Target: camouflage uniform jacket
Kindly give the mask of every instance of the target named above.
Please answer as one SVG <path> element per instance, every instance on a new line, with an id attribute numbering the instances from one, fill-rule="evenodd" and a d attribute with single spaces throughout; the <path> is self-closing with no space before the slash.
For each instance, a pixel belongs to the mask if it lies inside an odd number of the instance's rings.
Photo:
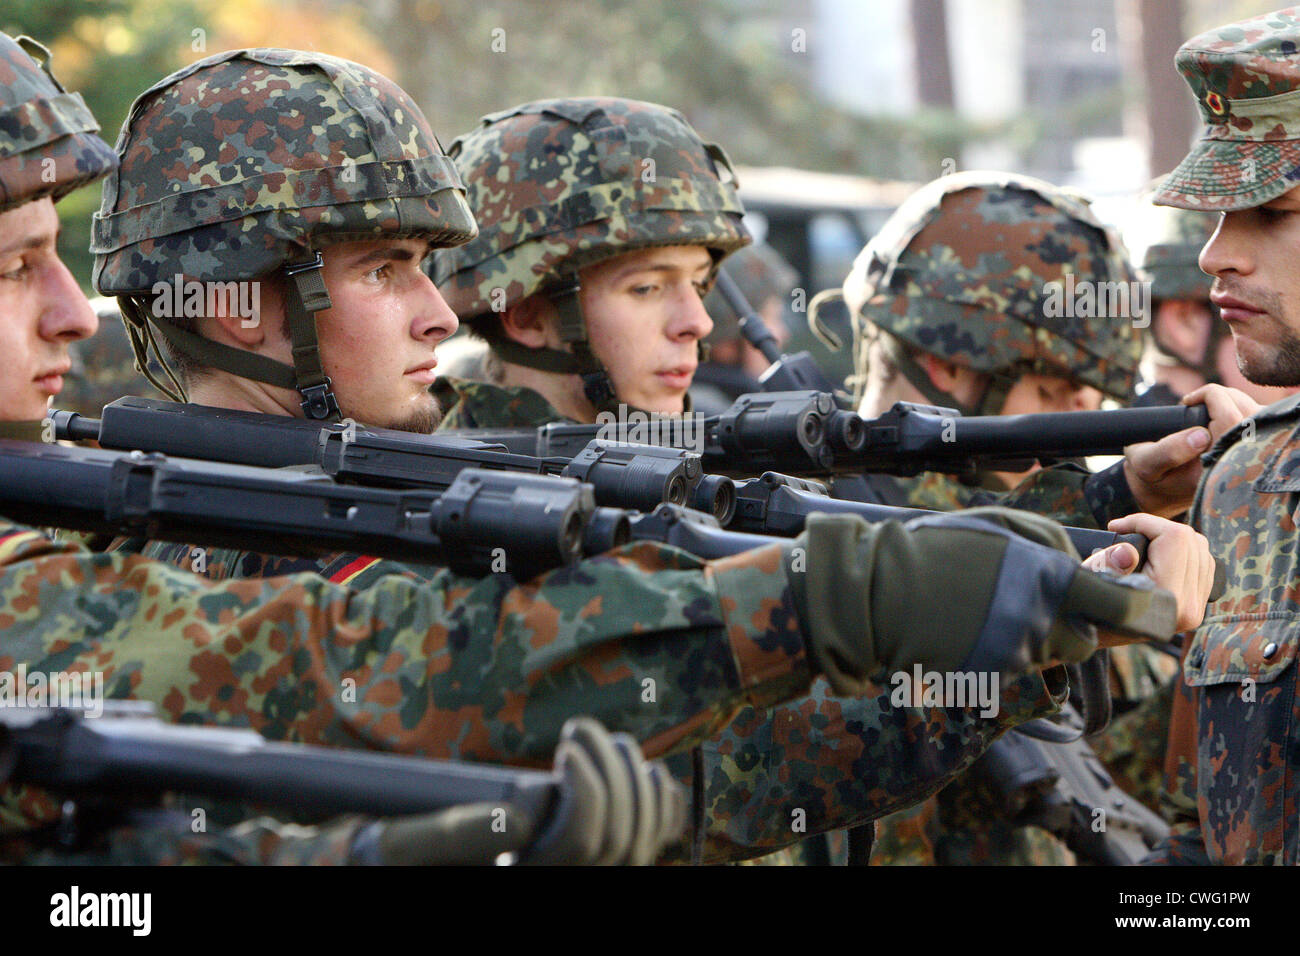
<path id="1" fill-rule="evenodd" d="M 1145 861 L 1152 863 L 1300 864 L 1300 821 L 1296 809 L 1300 794 L 1300 707 L 1295 660 L 1300 642 L 1300 598 L 1297 594 L 1297 511 L 1300 507 L 1300 395 L 1271 405 L 1223 436 L 1205 457 L 1206 471 L 1190 516 L 1226 572 L 1227 592 L 1208 607 L 1206 617 L 1186 647 L 1169 742 L 1169 799 L 1177 817 L 1173 835 Z"/>
<path id="2" fill-rule="evenodd" d="M 976 710 L 893 707 L 888 691 L 858 699 L 835 697 L 824 680 L 816 679 L 808 696 L 771 707 L 747 706 L 725 729 L 706 740 L 697 752 L 670 756 L 669 766 L 688 789 L 697 795 L 695 839 L 689 857 L 697 863 L 753 857 L 783 847 L 802 837 L 863 823 L 923 800 L 972 763 L 998 735 L 1014 725 L 1056 711 L 1063 687 L 1037 673 L 1003 686 L 997 718 L 981 718 Z M 529 427 L 563 419 L 539 394 L 527 389 L 505 389 L 485 383 L 449 380 L 442 388 L 457 394 L 453 412 L 460 410 L 479 427 Z M 443 427 L 463 427 L 450 415 Z M 547 418 L 529 414 L 545 407 Z"/>
<path id="3" fill-rule="evenodd" d="M 526 427 L 567 420 L 542 395 L 531 389 L 523 387 L 507 387 L 479 381 L 443 376 L 435 381 L 432 390 L 443 410 L 441 429 L 460 429 L 514 427 Z"/>
<path id="4" fill-rule="evenodd" d="M 360 559 L 374 579 L 345 586 L 312 574 L 217 583 L 137 555 L 96 552 L 0 521 L 0 671 L 102 670 L 106 697 L 151 700 L 166 720 L 250 727 L 268 738 L 419 754 L 549 766 L 563 721 L 580 712 L 636 734 L 650 755 L 696 742 L 721 728 L 742 704 L 785 699 L 809 685 L 809 669 L 779 546 L 708 564 L 674 548 L 634 545 L 518 585 L 504 574 L 473 581 L 440 571 L 424 582 L 411 573 L 380 573 L 371 559 Z M 652 608 L 659 619 L 656 629 L 642 626 Z M 25 819 L 42 819 L 39 808 L 25 808 Z M 636 625 L 621 608 L 637 607 Z"/>
<path id="5" fill-rule="evenodd" d="M 1039 827 L 1014 825 L 1005 819 L 997 819 L 992 800 L 982 795 L 969 778 L 962 777 L 925 803 L 890 816 L 878 825 L 876 846 L 871 859 L 872 865 L 1071 865 L 1075 855 L 1057 838 Z M 910 478 L 874 476 L 873 486 L 910 506 L 949 511 L 991 502 L 1039 511 L 1069 522 L 1091 524 L 1092 508 L 1086 496 L 1073 498 L 1067 490 L 1078 486 L 1073 469 L 1048 469 L 1027 477 L 1015 490 L 999 495 L 933 471 Z M 1099 738 L 1090 741 L 1107 763 L 1118 762 L 1125 770 L 1121 782 L 1127 790 L 1134 781 L 1140 781 L 1145 803 L 1156 804 L 1163 753 L 1162 726 L 1151 729 L 1150 722 L 1168 714 L 1168 695 L 1157 695 L 1155 707 L 1141 707 L 1137 718 L 1116 720 Z M 1112 650 L 1118 699 L 1139 701 L 1156 695 L 1158 684 L 1170 685 L 1172 658 L 1139 644 Z M 1084 506 L 1063 517 L 1051 510 L 1052 501 L 1074 501 Z M 1140 728 L 1156 734 L 1158 746 L 1153 751 L 1136 731 Z"/>

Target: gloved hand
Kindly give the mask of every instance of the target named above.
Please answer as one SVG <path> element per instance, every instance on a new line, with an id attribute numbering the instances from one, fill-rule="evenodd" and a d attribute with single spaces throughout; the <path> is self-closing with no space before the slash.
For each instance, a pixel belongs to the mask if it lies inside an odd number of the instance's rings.
<path id="1" fill-rule="evenodd" d="M 556 768 L 568 785 L 571 801 L 556 808 L 547 827 L 521 861 L 530 864 L 578 863 L 647 865 L 654 862 L 664 846 L 676 840 L 684 830 L 686 815 L 685 796 L 660 763 L 645 760 L 636 741 L 628 734 L 611 734 L 593 718 L 579 717 L 565 722 L 556 754 Z"/>
<path id="2" fill-rule="evenodd" d="M 531 864 L 651 865 L 666 846 L 680 837 L 685 827 L 686 807 L 683 791 L 658 761 L 646 761 L 630 734 L 611 734 L 593 718 L 579 717 L 565 722 L 556 752 L 555 771 L 563 780 L 560 799 L 545 821 L 533 821 L 517 807 L 487 803 L 469 804 L 433 813 L 371 823 L 360 831 L 353 842 L 353 862 L 392 865 L 461 865 L 490 863 L 502 853 L 520 852 L 520 862 Z"/>
<path id="3" fill-rule="evenodd" d="M 1174 597 L 1140 576 L 1118 579 L 1084 570 L 1062 527 L 1042 516 L 1000 508 L 977 508 L 955 513 L 930 515 L 902 524 L 893 521 L 870 525 L 855 515 L 812 515 L 796 545 L 806 550 L 805 571 L 790 574 L 803 631 L 813 658 L 837 694 L 854 695 L 867 691 L 869 679 L 883 671 L 910 671 L 914 663 L 935 671 L 994 671 L 1010 675 L 1035 667 L 1085 659 L 1097 648 L 1096 624 L 1154 636 L 1173 636 L 1176 611 Z"/>

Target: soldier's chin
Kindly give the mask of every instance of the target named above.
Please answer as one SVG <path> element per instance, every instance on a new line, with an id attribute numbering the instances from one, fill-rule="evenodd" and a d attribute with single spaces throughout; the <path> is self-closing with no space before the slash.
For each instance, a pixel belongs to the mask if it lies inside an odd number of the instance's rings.
<path id="1" fill-rule="evenodd" d="M 1244 341 L 1239 337 L 1237 341 L 1237 366 L 1242 375 L 1251 383 L 1262 386 L 1291 387 L 1300 386 L 1300 339 L 1285 342 L 1279 347 L 1266 348 Z"/>
<path id="2" fill-rule="evenodd" d="M 415 409 L 403 417 L 397 418 L 383 426 L 390 429 L 421 434 L 428 434 L 436 430 L 443 417 L 443 412 L 435 399 L 427 405 Z"/>

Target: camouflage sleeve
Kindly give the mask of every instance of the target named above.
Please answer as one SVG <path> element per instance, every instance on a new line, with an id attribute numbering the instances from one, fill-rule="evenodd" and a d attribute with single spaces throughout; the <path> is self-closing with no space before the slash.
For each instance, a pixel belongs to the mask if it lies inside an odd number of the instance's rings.
<path id="1" fill-rule="evenodd" d="M 1013 489 L 998 498 L 994 503 L 1049 516 L 1066 525 L 1087 528 L 1104 528 L 1109 520 L 1139 511 L 1123 473 L 1123 463 L 1119 462 L 1099 472 L 1091 473 L 1074 465 L 1059 465 L 1034 472 Z"/>
<path id="2" fill-rule="evenodd" d="M 768 709 L 746 708 L 725 730 L 704 743 L 690 773 L 704 819 L 695 847 L 679 849 L 682 858 L 705 863 L 747 858 L 792 844 L 810 835 L 859 824 L 923 801 L 969 767 L 1001 733 L 1027 720 L 1056 712 L 1069 692 L 1060 669 L 1026 675 L 1001 689 L 994 716 L 982 716 L 979 708 L 927 708 L 896 706 L 888 693 L 856 699 L 833 696 L 824 680 L 815 680 L 810 696 Z M 689 765 L 678 755 L 669 762 L 680 775 L 687 775 Z"/>
<path id="3" fill-rule="evenodd" d="M 714 734 L 746 703 L 765 707 L 806 690 L 811 676 L 779 545 L 708 563 L 674 548 L 636 544 L 520 584 L 504 574 L 469 580 L 443 571 L 427 582 L 396 573 L 359 591 L 310 575 L 214 582 L 137 555 L 96 553 L 0 521 L 0 670 L 25 665 L 29 672 L 94 671 L 101 674 L 106 697 L 153 700 L 165 720 L 248 726 L 269 738 L 487 761 L 549 765 L 565 719 L 581 712 L 637 737 L 650 757 Z"/>

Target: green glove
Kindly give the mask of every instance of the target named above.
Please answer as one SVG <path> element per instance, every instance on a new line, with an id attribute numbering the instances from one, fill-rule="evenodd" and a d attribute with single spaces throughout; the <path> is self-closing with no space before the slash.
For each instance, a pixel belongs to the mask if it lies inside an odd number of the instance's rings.
<path id="1" fill-rule="evenodd" d="M 654 862 L 663 847 L 677 839 L 684 830 L 686 813 L 684 792 L 659 764 L 645 760 L 636 741 L 626 733 L 612 734 L 590 717 L 572 718 L 564 726 L 556 753 L 556 770 L 564 777 L 572 798 L 554 811 L 545 831 L 521 861 L 530 864 L 578 863 L 647 865 Z"/>
<path id="2" fill-rule="evenodd" d="M 567 720 L 556 753 L 555 769 L 564 782 L 561 799 L 539 827 L 516 807 L 491 804 L 472 804 L 390 821 L 376 821 L 362 828 L 353 840 L 353 862 L 392 865 L 459 865 L 492 863 L 501 854 L 519 852 L 521 862 L 535 864 L 651 865 L 665 846 L 679 838 L 685 828 L 686 808 L 682 789 L 659 763 L 645 760 L 635 740 L 627 734 L 612 734 L 590 717 Z"/>
<path id="3" fill-rule="evenodd" d="M 356 862 L 389 865 L 490 865 L 499 855 L 520 850 L 533 830 L 527 816 L 514 807 L 483 803 L 463 805 L 436 812 L 374 823 L 360 832 L 353 843 L 353 858 Z"/>
<path id="4" fill-rule="evenodd" d="M 805 573 L 790 573 L 796 604 L 812 657 L 838 694 L 855 695 L 868 691 L 870 679 L 884 671 L 910 671 L 915 664 L 934 671 L 994 671 L 1010 675 L 1059 662 L 1085 660 L 1097 647 L 1095 623 L 1151 634 L 1172 633 L 1177 615 L 1173 595 L 1151 586 L 1149 581 L 1111 578 L 1083 569 L 1062 527 L 1042 516 L 1000 508 L 978 508 L 956 513 L 930 515 L 903 524 L 892 521 L 871 525 L 851 515 L 812 515 L 797 545 L 806 549 Z"/>

